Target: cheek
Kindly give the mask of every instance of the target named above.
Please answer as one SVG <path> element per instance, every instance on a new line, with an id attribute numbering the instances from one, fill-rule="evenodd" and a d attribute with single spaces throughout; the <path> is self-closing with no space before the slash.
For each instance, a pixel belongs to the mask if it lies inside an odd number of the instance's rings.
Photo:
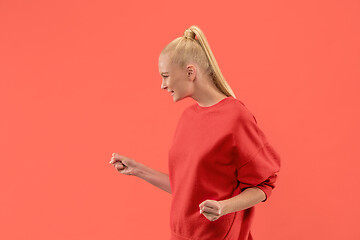
<path id="1" fill-rule="evenodd" d="M 189 90 L 189 86 L 187 84 L 181 83 L 183 84 L 178 84 L 177 87 L 178 91 L 182 92 L 183 93 L 190 91 Z"/>
<path id="2" fill-rule="evenodd" d="M 170 89 L 175 90 L 177 90 L 179 88 L 178 83 L 179 82 L 175 79 L 171 79 L 168 84 L 170 88 Z"/>

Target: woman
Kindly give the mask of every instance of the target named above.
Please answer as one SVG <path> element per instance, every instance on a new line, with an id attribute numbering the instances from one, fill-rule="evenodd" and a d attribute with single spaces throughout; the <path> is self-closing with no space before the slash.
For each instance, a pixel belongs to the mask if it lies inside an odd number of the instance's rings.
<path id="1" fill-rule="evenodd" d="M 185 31 L 183 36 L 175 39 L 164 48 L 159 57 L 159 70 L 163 80 L 161 87 L 171 93 L 175 102 L 188 97 L 193 98 L 196 102 L 185 109 L 179 120 L 169 152 L 169 175 L 150 168 L 125 156 L 114 153 L 110 161 L 120 173 L 137 176 L 173 195 L 170 214 L 171 240 L 193 239 L 198 240 L 218 240 L 222 239 L 235 240 L 253 239 L 250 230 L 254 215 L 255 205 L 268 199 L 274 187 L 280 167 L 280 157 L 268 142 L 265 135 L 258 126 L 255 118 L 242 102 L 236 98 L 232 90 L 223 77 L 206 39 L 200 28 L 196 26 L 192 26 Z"/>

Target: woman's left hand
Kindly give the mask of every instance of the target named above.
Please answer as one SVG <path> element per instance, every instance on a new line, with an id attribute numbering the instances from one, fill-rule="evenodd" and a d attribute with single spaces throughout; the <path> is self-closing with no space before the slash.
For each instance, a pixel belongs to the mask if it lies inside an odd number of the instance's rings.
<path id="1" fill-rule="evenodd" d="M 218 219 L 222 216 L 225 215 L 223 209 L 223 204 L 221 201 L 211 200 L 205 200 L 199 205 L 200 209 L 200 214 L 202 214 L 208 219 L 211 221 L 214 221 Z"/>

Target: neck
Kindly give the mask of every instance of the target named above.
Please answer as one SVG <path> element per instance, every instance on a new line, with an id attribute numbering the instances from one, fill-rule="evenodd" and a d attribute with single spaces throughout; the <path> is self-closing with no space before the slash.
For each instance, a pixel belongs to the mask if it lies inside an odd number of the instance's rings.
<path id="1" fill-rule="evenodd" d="M 227 96 L 218 89 L 212 81 L 211 79 L 206 80 L 208 81 L 203 81 L 203 83 L 201 87 L 197 87 L 194 89 L 194 93 L 192 97 L 193 99 L 197 101 L 199 105 L 205 107 L 210 106 L 218 102 L 223 99 Z"/>

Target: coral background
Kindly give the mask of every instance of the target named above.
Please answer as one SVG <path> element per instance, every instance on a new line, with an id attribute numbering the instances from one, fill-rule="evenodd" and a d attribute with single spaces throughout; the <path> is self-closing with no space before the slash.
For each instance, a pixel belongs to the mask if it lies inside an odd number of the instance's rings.
<path id="1" fill-rule="evenodd" d="M 359 134 L 360 110 L 359 106 L 360 74 L 360 1 L 228 1 L 212 3 L 208 1 L 109 1 L 91 0 L 38 1 L 1 0 L 0 5 L 0 197 L 0 239 L 14 240 L 19 239 L 55 240 L 59 239 L 168 239 L 170 235 L 169 218 L 171 195 L 136 177 L 119 174 L 109 163 L 112 153 L 117 152 L 163 172 L 168 173 L 167 154 L 178 118 L 184 108 L 195 102 L 188 98 L 175 103 L 169 93 L 160 88 L 161 80 L 158 70 L 158 57 L 163 47 L 172 40 L 182 35 L 186 28 L 196 24 L 203 30 L 224 76 L 237 96 L 252 112 L 271 143 L 282 157 L 282 165 L 277 184 L 269 201 L 256 205 L 256 216 L 252 230 L 255 240 L 360 239 L 359 216 Z"/>

